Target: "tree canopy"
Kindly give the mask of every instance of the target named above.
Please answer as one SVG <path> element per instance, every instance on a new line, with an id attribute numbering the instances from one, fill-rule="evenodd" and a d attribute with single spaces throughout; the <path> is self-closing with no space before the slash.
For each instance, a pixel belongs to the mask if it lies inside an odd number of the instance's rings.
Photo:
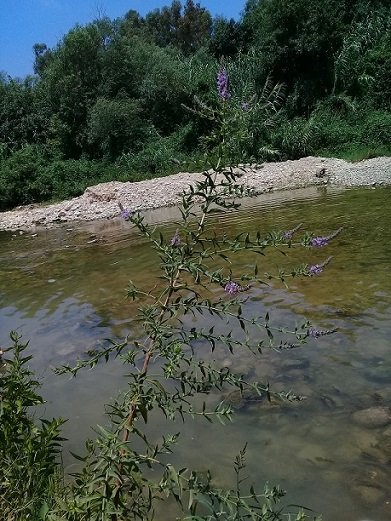
<path id="1" fill-rule="evenodd" d="M 154 10 L 143 17 L 132 9 L 116 21 L 101 17 L 84 26 L 75 25 L 53 49 L 41 42 L 33 45 L 34 75 L 21 80 L 9 78 L 4 72 L 0 79 L 0 193 L 9 182 L 7 161 L 28 146 L 44 147 L 53 151 L 44 157 L 64 160 L 102 161 L 102 165 L 116 165 L 123 176 L 134 176 L 136 168 L 157 175 L 167 172 L 170 157 L 192 160 L 203 152 L 213 128 L 207 120 L 190 118 L 188 109 L 194 106 L 194 97 L 212 106 L 216 99 L 216 74 L 223 65 L 229 72 L 234 104 L 247 103 L 253 94 L 262 96 L 265 85 L 278 84 L 279 95 L 285 91 L 285 101 L 266 126 L 254 103 L 247 124 L 252 124 L 254 140 L 246 149 L 247 157 L 238 160 L 284 159 L 333 148 L 337 152 L 348 146 L 347 136 L 356 147 L 363 146 L 362 125 L 372 121 L 375 149 L 390 142 L 391 62 L 391 14 L 388 0 L 331 0 L 326 3 L 320 0 L 248 0 L 238 21 L 212 17 L 208 10 L 192 0 L 173 0 L 171 5 Z M 346 125 L 345 131 L 337 132 L 330 127 L 337 122 Z"/>

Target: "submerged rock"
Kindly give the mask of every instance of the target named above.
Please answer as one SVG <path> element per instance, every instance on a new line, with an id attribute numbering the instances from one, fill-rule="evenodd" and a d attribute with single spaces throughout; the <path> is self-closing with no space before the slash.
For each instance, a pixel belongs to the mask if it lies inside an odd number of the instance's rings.
<path id="1" fill-rule="evenodd" d="M 239 390 L 232 391 L 223 395 L 223 400 L 226 405 L 230 405 L 234 410 L 239 410 L 245 408 L 249 403 L 258 402 L 262 400 L 264 396 L 260 396 L 254 389 L 246 389 L 242 392 Z"/>
<path id="2" fill-rule="evenodd" d="M 391 410 L 387 407 L 380 406 L 376 406 L 356 412 L 352 414 L 352 420 L 357 424 L 363 427 L 372 428 L 383 427 L 391 423 Z"/>
<path id="3" fill-rule="evenodd" d="M 375 504 L 384 498 L 385 495 L 383 491 L 376 487 L 367 485 L 358 485 L 352 488 L 353 493 L 366 503 Z"/>

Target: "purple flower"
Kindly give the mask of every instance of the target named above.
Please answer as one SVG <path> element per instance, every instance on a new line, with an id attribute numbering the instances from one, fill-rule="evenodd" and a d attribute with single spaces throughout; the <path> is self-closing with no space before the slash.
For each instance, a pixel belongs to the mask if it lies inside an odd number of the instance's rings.
<path id="1" fill-rule="evenodd" d="M 323 272 L 323 266 L 319 264 L 315 264 L 309 268 L 309 273 L 311 276 L 318 275 Z"/>
<path id="2" fill-rule="evenodd" d="M 317 339 L 322 335 L 322 331 L 318 329 L 312 328 L 311 327 L 308 331 L 308 336 L 312 337 L 316 339 Z"/>
<path id="3" fill-rule="evenodd" d="M 181 240 L 179 234 L 179 230 L 177 229 L 173 237 L 171 238 L 170 243 L 171 246 L 177 246 L 177 247 L 181 246 Z"/>
<path id="4" fill-rule="evenodd" d="M 303 223 L 301 223 L 294 228 L 285 232 L 284 234 L 284 238 L 287 240 L 288 240 L 292 239 L 293 235 L 303 226 Z"/>
<path id="5" fill-rule="evenodd" d="M 243 286 L 233 281 L 229 281 L 224 287 L 224 291 L 231 295 L 234 295 L 240 292 L 244 292 L 249 290 L 252 286 L 250 284 Z"/>
<path id="6" fill-rule="evenodd" d="M 308 268 L 308 272 L 310 276 L 318 275 L 322 273 L 324 267 L 329 264 L 332 258 L 332 255 L 325 260 L 325 261 L 320 264 L 316 264 L 311 266 Z"/>
<path id="7" fill-rule="evenodd" d="M 339 329 L 335 328 L 328 330 L 324 330 L 313 328 L 309 328 L 307 331 L 307 336 L 312 337 L 316 339 L 321 338 L 319 337 L 329 335 L 334 333 Z"/>
<path id="8" fill-rule="evenodd" d="M 334 232 L 330 235 L 328 236 L 316 237 L 312 238 L 311 244 L 315 247 L 323 247 L 328 245 L 330 241 L 336 237 L 341 233 L 342 229 L 342 227 L 340 227 Z"/>
<path id="9" fill-rule="evenodd" d="M 318 248 L 324 247 L 328 245 L 329 238 L 327 237 L 314 237 L 311 242 L 313 247 L 320 247 Z"/>
<path id="10" fill-rule="evenodd" d="M 225 285 L 224 290 L 225 291 L 230 295 L 234 295 L 238 293 L 240 290 L 240 286 L 235 282 L 231 281 Z"/>
<path id="11" fill-rule="evenodd" d="M 219 96 L 224 100 L 228 100 L 231 96 L 230 91 L 229 93 L 228 78 L 225 68 L 223 68 L 218 72 L 217 79 L 217 88 Z"/>
<path id="12" fill-rule="evenodd" d="M 242 110 L 244 111 L 248 111 L 250 108 L 250 104 L 249 102 L 246 102 L 242 103 Z"/>
<path id="13" fill-rule="evenodd" d="M 122 209 L 121 214 L 121 218 L 122 218 L 126 220 L 130 218 L 128 217 L 130 217 L 132 213 L 131 211 L 126 209 Z"/>

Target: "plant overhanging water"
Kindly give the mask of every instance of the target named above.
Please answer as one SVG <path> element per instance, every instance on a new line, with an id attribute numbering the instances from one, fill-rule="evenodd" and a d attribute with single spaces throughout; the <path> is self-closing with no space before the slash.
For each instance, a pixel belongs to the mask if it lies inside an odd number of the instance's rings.
<path id="1" fill-rule="evenodd" d="M 325 258 L 311 266 L 304 264 L 290 271 L 260 272 L 257 257 L 263 262 L 268 249 L 277 249 L 285 255 L 292 247 L 324 248 L 341 230 L 320 238 L 301 232 L 301 223 L 290 230 L 231 236 L 223 229 L 216 229 L 210 219 L 224 213 L 238 210 L 240 197 L 251 195 L 251 189 L 240 184 L 240 174 L 229 161 L 251 136 L 246 135 L 246 117 L 250 117 L 252 110 L 264 110 L 266 118 L 274 106 L 254 98 L 244 102 L 231 95 L 226 69 L 222 67 L 218 74 L 216 105 L 210 108 L 196 99 L 196 109 L 191 109 L 197 116 L 210 119 L 214 128 L 208 143 L 208 153 L 203 179 L 184 193 L 180 207 L 181 216 L 174 236 L 167 237 L 146 223 L 142 215 L 121 208 L 121 215 L 147 240 L 158 255 L 161 277 L 147 288 L 140 288 L 132 280 L 127 291 L 128 298 L 139 301 L 139 319 L 143 327 L 143 338 L 136 340 L 128 338 L 122 342 L 112 341 L 89 359 L 78 360 L 75 367 L 64 366 L 56 372 L 73 374 L 118 356 L 128 368 L 128 386 L 106 410 L 110 426 L 98 428 L 98 438 L 86 442 L 86 456 L 76 456 L 83 466 L 68 486 L 62 484 L 57 456 L 62 420 L 43 421 L 39 427 L 29 411 L 43 401 L 36 392 L 38 383 L 26 367 L 29 357 L 21 357 L 25 347 L 15 333 L 11 335 L 13 346 L 2 350 L 0 364 L 4 371 L 0 379 L 1 412 L 0 480 L 3 520 L 38 519 L 83 521 L 102 520 L 118 521 L 132 519 L 148 520 L 162 517 L 161 501 L 169 500 L 177 503 L 177 519 L 200 520 L 303 520 L 309 518 L 302 508 L 291 514 L 280 509 L 279 502 L 284 493 L 279 487 L 266 485 L 261 491 L 249 483 L 243 474 L 246 447 L 242 448 L 233 464 L 236 481 L 230 491 L 219 488 L 210 472 L 200 473 L 187 468 L 176 469 L 169 458 L 180 438 L 178 431 L 163 433 L 159 441 L 152 441 L 143 426 L 149 421 L 160 422 L 166 427 L 173 420 L 189 421 L 198 416 L 210 423 L 216 418 L 223 423 L 231 418 L 233 409 L 223 401 L 213 406 L 208 398 L 215 390 L 232 388 L 242 393 L 249 391 L 267 399 L 298 400 L 302 398 L 290 392 L 274 391 L 267 382 L 250 381 L 232 368 L 201 360 L 200 346 L 235 353 L 245 349 L 260 355 L 265 348 L 281 350 L 298 348 L 310 337 L 317 337 L 334 332 L 318 329 L 307 322 L 293 329 L 274 325 L 269 316 L 253 316 L 246 304 L 254 288 L 263 288 L 277 278 L 284 282 L 290 277 L 318 277 L 332 258 Z M 255 260 L 251 271 L 238 273 L 231 268 L 231 256 L 244 253 Z M 203 325 L 204 315 L 213 320 L 212 327 Z"/>

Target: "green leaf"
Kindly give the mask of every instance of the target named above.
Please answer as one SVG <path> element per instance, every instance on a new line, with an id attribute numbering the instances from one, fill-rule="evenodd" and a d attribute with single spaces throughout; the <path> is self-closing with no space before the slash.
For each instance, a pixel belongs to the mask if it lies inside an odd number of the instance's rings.
<path id="1" fill-rule="evenodd" d="M 49 511 L 49 507 L 46 501 L 45 500 L 41 507 L 38 514 L 39 519 L 44 520 L 46 517 Z"/>
<path id="2" fill-rule="evenodd" d="M 148 419 L 148 412 L 146 406 L 147 405 L 143 402 L 138 404 L 138 409 L 140 413 L 143 418 L 145 423 L 147 423 Z"/>

